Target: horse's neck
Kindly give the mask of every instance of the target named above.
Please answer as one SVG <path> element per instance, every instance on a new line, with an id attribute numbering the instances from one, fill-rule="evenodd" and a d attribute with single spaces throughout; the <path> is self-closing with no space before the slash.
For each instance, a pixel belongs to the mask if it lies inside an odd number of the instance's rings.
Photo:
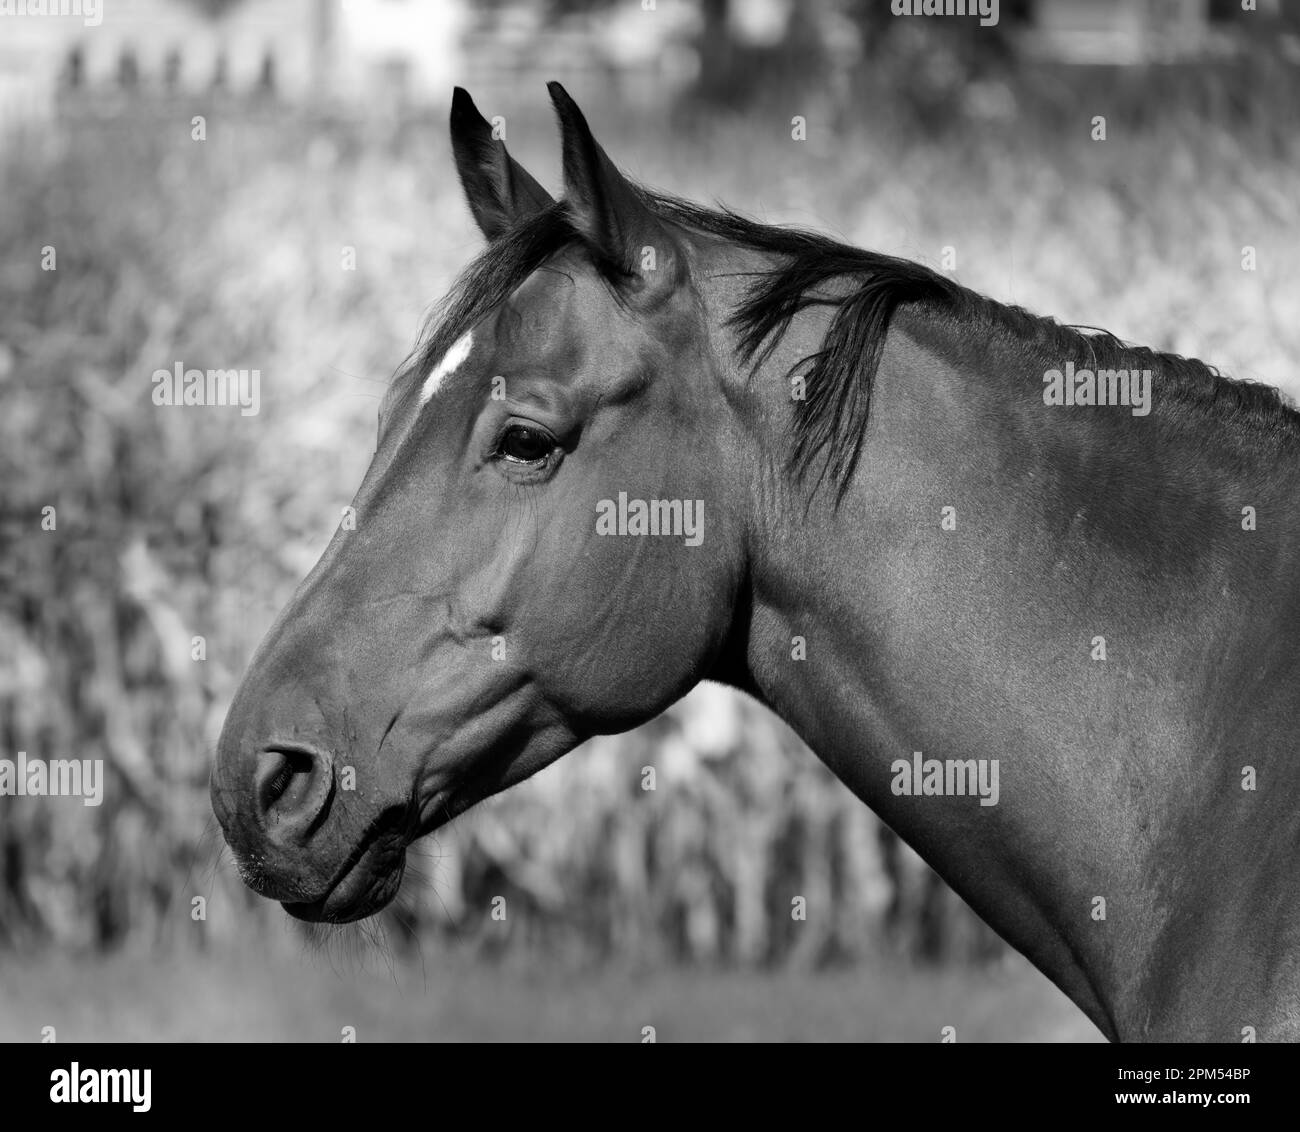
<path id="1" fill-rule="evenodd" d="M 966 374 L 893 331 L 879 372 L 861 467 L 837 512 L 827 490 L 809 513 L 769 472 L 753 565 L 753 609 L 747 629 L 748 680 L 852 789 L 919 850 L 978 911 L 1041 967 L 1111 1036 L 1182 1035 L 1240 1041 L 1240 1025 L 1283 1033 L 1278 995 L 1295 1010 L 1296 971 L 1284 969 L 1281 946 L 1300 929 L 1294 908 L 1300 793 L 1293 746 L 1300 723 L 1296 546 L 1263 483 L 1241 464 L 1237 482 L 1196 483 L 1207 449 L 1160 425 L 1159 392 L 1152 417 L 1107 431 L 1116 422 L 1042 406 L 1040 374 Z M 998 774 L 998 803 L 984 806 L 977 797 L 901 795 L 898 760 L 970 760 Z M 1242 507 L 1257 506 L 1257 530 L 1244 530 Z M 1026 382 L 1039 403 L 1015 395 Z"/>

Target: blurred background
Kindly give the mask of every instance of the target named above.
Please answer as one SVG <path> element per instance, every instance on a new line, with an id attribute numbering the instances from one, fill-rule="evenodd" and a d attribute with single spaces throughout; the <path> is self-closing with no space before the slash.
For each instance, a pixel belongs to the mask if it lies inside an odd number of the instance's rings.
<path id="1" fill-rule="evenodd" d="M 1295 391 L 1300 380 L 1300 192 L 1297 187 L 1300 3 L 1224 0 L 1003 0 L 995 27 L 967 18 L 894 17 L 888 0 L 553 0 L 529 4 L 443 0 L 105 0 L 77 15 L 0 15 L 0 757 L 104 759 L 105 801 L 0 797 L 0 1040 L 146 1039 L 333 1040 L 350 1024 L 362 1039 L 640 1039 L 643 1025 L 671 1038 L 935 1040 L 951 1024 L 961 1040 L 1098 1040 L 1090 1023 L 979 920 L 767 711 L 711 685 L 637 732 L 594 742 L 415 848 L 401 900 L 377 923 L 305 936 L 275 905 L 250 895 L 223 854 L 207 798 L 208 767 L 226 707 L 252 649 L 329 540 L 372 454 L 378 399 L 434 301 L 481 246 L 454 174 L 445 127 L 452 84 L 467 85 L 486 116 L 502 115 L 511 152 L 556 192 L 560 154 L 542 83 L 563 80 L 615 161 L 651 185 L 927 263 L 990 295 Z M 152 372 L 175 366 L 261 370 L 261 412 L 154 406 Z M 791 919 L 792 897 L 806 897 L 807 920 Z M 644 766 L 656 767 L 657 790 L 640 789 Z"/>

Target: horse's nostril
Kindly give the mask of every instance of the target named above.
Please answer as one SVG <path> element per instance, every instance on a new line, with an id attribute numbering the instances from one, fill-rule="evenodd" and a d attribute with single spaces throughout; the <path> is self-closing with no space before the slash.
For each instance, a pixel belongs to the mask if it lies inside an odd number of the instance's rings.
<path id="1" fill-rule="evenodd" d="M 328 764 L 324 757 L 308 750 L 276 747 L 263 750 L 258 757 L 254 788 L 258 809 L 264 818 L 274 818 L 277 822 L 311 823 L 328 799 L 329 771 Z"/>
<path id="2" fill-rule="evenodd" d="M 264 810 L 269 809 L 284 795 L 294 774 L 294 758 L 283 752 L 268 752 L 271 765 L 268 770 L 268 776 L 264 778 L 261 784 L 261 805 Z"/>

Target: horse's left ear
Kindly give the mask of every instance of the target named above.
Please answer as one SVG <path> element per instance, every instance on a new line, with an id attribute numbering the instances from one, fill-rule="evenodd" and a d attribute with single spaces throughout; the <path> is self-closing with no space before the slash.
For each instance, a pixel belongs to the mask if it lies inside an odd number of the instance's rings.
<path id="1" fill-rule="evenodd" d="M 557 81 L 547 84 L 561 127 L 566 198 L 574 221 L 599 266 L 627 290 L 644 294 L 657 293 L 671 288 L 683 261 L 680 252 L 667 230 L 631 183 L 620 173 L 593 136 L 581 111 Z"/>
<path id="2" fill-rule="evenodd" d="M 517 162 L 509 155 L 503 142 L 493 136 L 492 126 L 479 112 L 467 91 L 457 86 L 453 94 L 450 122 L 451 141 L 458 172 L 471 210 L 482 231 L 491 240 L 501 235 L 516 222 L 554 203 L 548 192 Z"/>

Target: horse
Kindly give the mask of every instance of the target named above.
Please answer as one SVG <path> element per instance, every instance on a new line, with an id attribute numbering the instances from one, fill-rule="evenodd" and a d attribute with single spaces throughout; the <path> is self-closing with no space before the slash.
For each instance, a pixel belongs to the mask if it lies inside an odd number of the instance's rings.
<path id="1" fill-rule="evenodd" d="M 1205 364 L 1081 330 L 989 299 L 924 266 L 647 189 L 616 168 L 565 89 L 549 84 L 562 138 L 564 193 L 557 201 L 510 155 L 463 89 L 455 89 L 450 120 L 454 164 L 487 249 L 467 267 L 382 398 L 374 455 L 343 526 L 257 649 L 224 720 L 211 780 L 212 805 L 246 884 L 302 920 L 342 923 L 372 915 L 395 896 L 409 844 L 551 763 L 589 737 L 640 726 L 705 679 L 741 689 L 787 721 L 822 761 L 1114 1041 L 1300 1039 L 1300 780 L 1293 743 L 1300 732 L 1300 528 L 1288 520 L 1300 487 L 1300 416 L 1269 386 L 1231 380 Z"/>

